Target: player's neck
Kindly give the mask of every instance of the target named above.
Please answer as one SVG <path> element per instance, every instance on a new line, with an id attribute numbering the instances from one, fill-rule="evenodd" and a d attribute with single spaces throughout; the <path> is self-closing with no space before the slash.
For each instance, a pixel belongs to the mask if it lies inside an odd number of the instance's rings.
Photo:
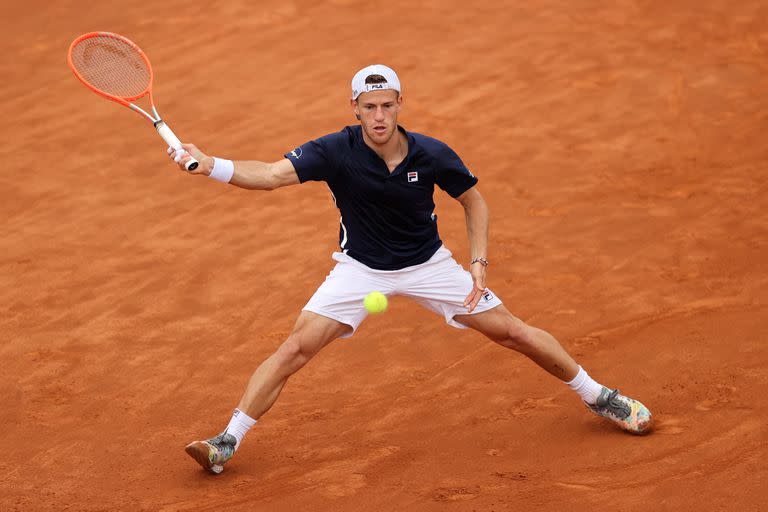
<path id="1" fill-rule="evenodd" d="M 397 127 L 392 137 L 386 142 L 382 144 L 378 144 L 371 140 L 363 129 L 363 136 L 364 142 L 387 164 L 391 173 L 397 165 L 405 159 L 408 151 L 408 141 L 406 136 Z"/>

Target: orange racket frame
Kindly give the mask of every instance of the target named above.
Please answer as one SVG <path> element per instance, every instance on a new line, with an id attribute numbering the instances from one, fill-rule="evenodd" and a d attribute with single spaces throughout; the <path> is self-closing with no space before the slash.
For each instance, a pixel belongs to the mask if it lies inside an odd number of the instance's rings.
<path id="1" fill-rule="evenodd" d="M 182 148 L 180 141 L 167 124 L 160 116 L 155 105 L 153 95 L 153 85 L 154 75 L 150 61 L 146 55 L 139 46 L 124 36 L 109 32 L 90 32 L 77 37 L 70 45 L 67 55 L 67 61 L 68 65 L 80 82 L 98 95 L 127 107 L 143 116 L 152 122 L 158 133 L 168 145 L 182 155 L 187 152 Z M 72 57 L 73 49 L 84 40 L 96 37 L 108 37 L 116 39 L 131 46 L 138 54 L 146 65 L 149 75 L 147 87 L 139 94 L 128 97 L 124 97 L 110 94 L 94 86 L 77 70 Z M 134 103 L 132 103 L 148 95 L 152 112 L 151 114 Z M 190 154 L 190 158 L 185 165 L 187 170 L 197 169 L 198 163 Z"/>

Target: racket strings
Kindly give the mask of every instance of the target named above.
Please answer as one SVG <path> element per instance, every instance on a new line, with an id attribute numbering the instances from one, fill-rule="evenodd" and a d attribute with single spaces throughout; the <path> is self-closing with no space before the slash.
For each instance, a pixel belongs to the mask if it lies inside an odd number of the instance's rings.
<path id="1" fill-rule="evenodd" d="M 82 40 L 73 47 L 71 55 L 73 65 L 82 78 L 93 87 L 107 94 L 123 98 L 132 98 L 143 94 L 148 89 L 151 79 L 151 72 L 148 65 L 138 50 L 128 43 L 120 39 L 104 35 L 99 35 Z"/>

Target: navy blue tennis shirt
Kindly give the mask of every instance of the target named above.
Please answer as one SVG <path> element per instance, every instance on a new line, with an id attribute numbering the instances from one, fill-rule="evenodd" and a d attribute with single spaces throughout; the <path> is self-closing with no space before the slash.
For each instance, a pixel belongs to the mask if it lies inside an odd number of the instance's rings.
<path id="1" fill-rule="evenodd" d="M 433 196 L 435 183 L 455 199 L 474 186 L 478 180 L 467 168 L 455 152 L 442 142 L 430 137 L 398 128 L 408 138 L 408 154 L 391 174 L 386 164 L 363 140 L 362 127 L 357 125 L 306 143 L 285 155 L 293 164 L 301 183 L 309 181 L 325 181 L 329 187 L 341 216 L 339 242 L 342 252 L 371 268 L 381 270 L 397 270 L 425 262 L 443 245 L 438 233 Z"/>

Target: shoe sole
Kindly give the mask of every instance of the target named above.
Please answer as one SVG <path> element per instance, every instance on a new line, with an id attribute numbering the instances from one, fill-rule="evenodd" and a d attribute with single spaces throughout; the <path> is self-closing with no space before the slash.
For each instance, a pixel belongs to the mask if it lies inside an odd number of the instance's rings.
<path id="1" fill-rule="evenodd" d="M 208 444 L 202 441 L 195 441 L 186 446 L 185 451 L 191 457 L 204 469 L 216 475 L 220 474 L 223 470 L 223 466 L 211 463 L 209 456 L 210 452 Z"/>

